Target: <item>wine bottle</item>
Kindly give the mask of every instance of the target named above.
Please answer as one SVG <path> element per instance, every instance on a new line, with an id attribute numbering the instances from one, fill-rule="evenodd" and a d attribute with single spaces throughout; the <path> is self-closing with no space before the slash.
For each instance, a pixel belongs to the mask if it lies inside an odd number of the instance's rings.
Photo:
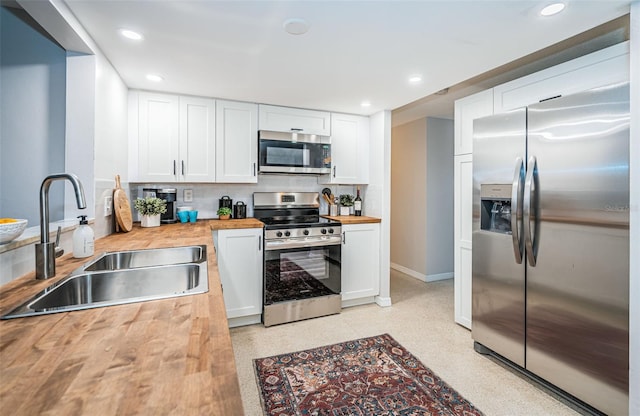
<path id="1" fill-rule="evenodd" d="M 362 200 L 360 194 L 360 190 L 358 186 L 357 189 L 357 195 L 354 201 L 354 210 L 355 216 L 361 216 L 362 214 Z"/>

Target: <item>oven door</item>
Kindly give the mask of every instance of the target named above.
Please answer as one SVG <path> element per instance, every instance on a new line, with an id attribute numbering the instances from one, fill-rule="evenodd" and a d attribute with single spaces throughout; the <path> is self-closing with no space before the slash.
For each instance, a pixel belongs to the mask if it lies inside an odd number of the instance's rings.
<path id="1" fill-rule="evenodd" d="M 264 250 L 264 305 L 266 306 L 278 303 L 331 295 L 341 295 L 341 244 L 310 247 L 303 247 L 268 250 Z"/>
<path id="2" fill-rule="evenodd" d="M 261 131 L 259 142 L 259 173 L 293 173 L 326 174 L 330 173 L 331 163 L 331 146 L 329 137 L 311 135 L 267 132 Z"/>

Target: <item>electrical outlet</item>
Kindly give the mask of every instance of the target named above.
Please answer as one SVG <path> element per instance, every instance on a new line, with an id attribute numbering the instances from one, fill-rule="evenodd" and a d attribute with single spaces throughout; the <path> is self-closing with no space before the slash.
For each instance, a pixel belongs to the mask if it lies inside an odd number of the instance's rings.
<path id="1" fill-rule="evenodd" d="M 104 216 L 106 217 L 112 215 L 112 204 L 113 206 L 112 196 L 106 196 L 104 199 Z"/>
<path id="2" fill-rule="evenodd" d="M 184 202 L 192 202 L 193 200 L 193 190 L 191 189 L 185 189 L 183 193 L 183 198 Z"/>

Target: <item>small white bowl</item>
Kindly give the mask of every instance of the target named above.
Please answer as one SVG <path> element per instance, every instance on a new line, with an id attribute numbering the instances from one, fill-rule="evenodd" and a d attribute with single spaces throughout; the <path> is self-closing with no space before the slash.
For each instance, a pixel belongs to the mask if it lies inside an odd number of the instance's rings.
<path id="1" fill-rule="evenodd" d="M 177 207 L 177 212 L 186 211 L 192 211 L 193 209 L 193 207 L 191 206 L 180 206 L 182 207 Z"/>
<path id="2" fill-rule="evenodd" d="M 13 240 L 22 234 L 26 228 L 29 220 L 23 219 L 19 219 L 14 222 L 0 224 L 0 244 L 9 242 Z"/>

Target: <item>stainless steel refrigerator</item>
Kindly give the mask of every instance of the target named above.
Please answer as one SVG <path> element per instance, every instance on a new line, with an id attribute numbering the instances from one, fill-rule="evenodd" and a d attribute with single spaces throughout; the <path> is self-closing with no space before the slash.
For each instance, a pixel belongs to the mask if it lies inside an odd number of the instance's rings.
<path id="1" fill-rule="evenodd" d="M 626 415 L 628 410 L 629 200 L 629 84 L 618 84 L 546 101 L 506 113 L 475 120 L 473 150 L 473 190 L 472 334 L 477 352 L 491 351 L 597 409 L 610 415 Z"/>

